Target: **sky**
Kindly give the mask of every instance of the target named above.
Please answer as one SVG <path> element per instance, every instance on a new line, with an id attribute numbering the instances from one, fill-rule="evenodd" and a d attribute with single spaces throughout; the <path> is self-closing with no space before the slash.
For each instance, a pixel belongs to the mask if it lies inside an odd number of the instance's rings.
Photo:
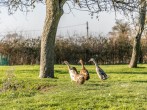
<path id="1" fill-rule="evenodd" d="M 111 31 L 113 25 L 114 27 L 115 23 L 115 14 L 113 13 L 102 13 L 99 15 L 99 19 L 96 19 L 96 17 L 92 18 L 91 17 L 88 12 L 79 11 L 75 10 L 71 10 L 73 11 L 69 13 L 69 10 L 67 5 L 65 3 L 64 8 L 64 13 L 61 18 L 59 23 L 58 28 L 57 35 L 63 35 L 63 36 L 76 34 L 85 35 L 86 35 L 86 22 L 88 22 L 89 26 L 89 33 L 92 34 L 102 34 L 106 35 L 107 33 Z M 35 9 L 33 11 L 26 13 L 25 13 L 18 11 L 14 14 L 12 15 L 8 15 L 7 8 L 0 8 L 1 11 L 0 16 L 0 35 L 13 32 L 18 32 L 33 33 L 33 35 L 38 35 L 42 33 L 45 17 L 45 5 L 41 4 L 37 4 Z M 117 17 L 118 19 L 120 18 L 118 17 Z"/>

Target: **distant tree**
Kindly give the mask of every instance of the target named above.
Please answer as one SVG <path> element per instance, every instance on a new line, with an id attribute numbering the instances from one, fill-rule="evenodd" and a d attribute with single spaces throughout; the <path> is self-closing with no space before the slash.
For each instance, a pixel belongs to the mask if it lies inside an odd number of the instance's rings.
<path id="1" fill-rule="evenodd" d="M 117 56 L 117 57 L 119 61 L 118 63 L 122 63 L 127 61 L 124 61 L 124 59 L 127 55 L 127 58 L 129 53 L 131 53 L 125 50 L 129 50 L 129 49 L 131 46 L 130 38 L 129 38 L 131 34 L 131 30 L 130 26 L 128 22 L 124 22 L 123 20 L 119 20 L 115 22 L 117 23 L 112 27 L 112 32 L 109 32 L 110 36 L 113 41 L 115 47 L 117 44 L 117 51 L 118 51 L 115 56 Z"/>
<path id="2" fill-rule="evenodd" d="M 114 31 L 109 33 L 112 34 L 117 34 L 120 38 L 121 36 L 124 37 L 128 37 L 128 34 L 130 30 L 130 26 L 128 22 L 124 22 L 123 20 L 117 20 L 115 24 L 112 28 L 112 31 Z"/>

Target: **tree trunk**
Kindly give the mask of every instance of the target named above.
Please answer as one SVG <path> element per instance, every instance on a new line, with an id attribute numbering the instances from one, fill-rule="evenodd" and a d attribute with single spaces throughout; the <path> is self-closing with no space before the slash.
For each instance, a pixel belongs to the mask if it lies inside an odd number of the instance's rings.
<path id="1" fill-rule="evenodd" d="M 141 34 L 138 33 L 134 40 L 133 49 L 131 60 L 129 66 L 131 68 L 136 68 L 137 66 L 138 57 L 140 50 L 140 42 Z"/>
<path id="2" fill-rule="evenodd" d="M 140 50 L 139 59 L 139 63 L 143 63 L 143 55 L 142 50 L 140 45 Z"/>
<path id="3" fill-rule="evenodd" d="M 135 38 L 134 41 L 133 50 L 131 60 L 129 66 L 131 68 L 136 68 L 137 66 L 138 59 L 140 50 L 140 41 L 142 34 L 144 30 L 145 21 L 146 15 L 146 0 L 143 0 L 141 5 L 140 10 L 139 17 L 140 15 L 139 21 L 139 25 L 140 25 L 138 33 Z"/>
<path id="4" fill-rule="evenodd" d="M 46 0 L 46 15 L 43 31 L 41 41 L 41 53 L 40 57 L 41 55 L 40 62 L 40 73 L 39 77 L 42 78 L 48 78 L 46 77 L 54 78 L 54 55 L 55 39 L 56 33 L 58 24 L 60 19 L 63 14 L 63 11 L 60 6 L 59 0 Z"/>

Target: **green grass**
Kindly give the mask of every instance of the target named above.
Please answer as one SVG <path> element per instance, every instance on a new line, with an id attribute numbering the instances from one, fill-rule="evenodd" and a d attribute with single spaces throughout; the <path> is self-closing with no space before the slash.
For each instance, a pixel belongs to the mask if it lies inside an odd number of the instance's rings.
<path id="1" fill-rule="evenodd" d="M 48 78 L 44 79 L 38 79 L 39 73 L 39 65 L 31 66 L 0 66 L 0 110 L 147 110 L 147 64 L 142 64 L 144 65 L 139 65 L 139 68 L 132 69 L 127 67 L 129 65 L 103 65 L 101 66 L 108 75 L 110 77 L 104 81 L 100 81 L 100 80 L 95 72 L 95 68 L 94 65 L 86 65 L 86 67 L 90 73 L 90 80 L 83 85 L 78 85 L 71 81 L 68 73 L 66 65 L 55 65 L 55 77 L 57 78 L 52 79 Z M 79 71 L 82 66 L 76 66 Z"/>

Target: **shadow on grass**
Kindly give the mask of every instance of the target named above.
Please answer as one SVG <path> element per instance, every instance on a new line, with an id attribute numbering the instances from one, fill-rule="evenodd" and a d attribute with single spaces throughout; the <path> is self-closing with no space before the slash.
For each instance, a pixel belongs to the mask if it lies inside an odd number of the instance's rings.
<path id="1" fill-rule="evenodd" d="M 55 73 L 60 74 L 69 74 L 68 70 L 63 71 L 65 70 L 54 70 Z"/>
<path id="2" fill-rule="evenodd" d="M 147 68 L 145 67 L 138 67 L 135 69 L 140 68 Z"/>
<path id="3" fill-rule="evenodd" d="M 102 88 L 110 87 L 110 85 L 108 84 L 96 84 L 92 83 L 94 84 L 88 84 L 86 85 L 87 87 L 86 91 L 87 90 L 98 90 Z"/>
<path id="4" fill-rule="evenodd" d="M 147 72 L 106 72 L 108 73 L 112 74 L 110 73 L 119 74 L 147 74 Z"/>
<path id="5" fill-rule="evenodd" d="M 89 84 L 85 84 L 90 87 L 95 87 L 99 86 L 100 88 L 100 86 L 103 87 L 101 86 L 105 87 L 109 87 L 111 85 L 102 81 L 97 82 L 93 81 L 89 81 L 91 82 Z"/>
<path id="6" fill-rule="evenodd" d="M 25 69 L 27 70 L 14 70 L 17 71 L 19 73 L 36 73 L 37 72 L 38 74 L 39 70 L 29 70 Z"/>
<path id="7" fill-rule="evenodd" d="M 39 70 L 29 70 L 25 69 L 27 70 L 16 70 L 18 74 L 19 73 L 23 73 L 21 74 L 26 73 L 24 74 L 29 73 L 27 74 L 34 73 L 38 73 L 39 75 Z M 68 71 L 64 70 L 66 71 L 60 70 L 54 70 L 55 75 L 56 73 L 59 74 L 69 74 Z"/>
<path id="8" fill-rule="evenodd" d="M 109 73 L 112 74 L 110 73 L 119 74 L 147 74 L 147 72 L 138 72 L 140 71 L 136 72 L 132 71 L 128 72 L 123 71 L 125 72 L 121 71 L 116 71 L 118 72 L 112 71 L 107 72 L 105 73 Z M 29 73 L 27 74 L 34 73 L 39 73 L 39 70 L 35 69 L 27 70 L 28 69 L 24 70 L 14 70 L 18 72 L 15 73 L 26 73 L 24 74 Z M 55 75 L 56 73 L 59 74 L 69 74 L 68 70 L 54 70 Z M 89 74 L 96 74 L 96 72 L 94 71 L 89 71 Z M 145 67 L 137 67 L 140 68 L 147 68 Z M 136 67 L 135 69 L 137 69 Z"/>
<path id="9" fill-rule="evenodd" d="M 147 83 L 147 80 L 133 80 L 135 81 L 131 81 L 134 82 L 145 83 Z"/>
<path id="10" fill-rule="evenodd" d="M 60 74 L 69 74 L 69 71 L 67 70 L 54 70 L 55 73 Z M 96 72 L 93 72 L 89 71 L 89 74 L 96 74 Z M 79 70 L 78 73 L 80 73 Z"/>
<path id="11" fill-rule="evenodd" d="M 88 84 L 86 85 L 92 87 L 95 86 L 102 86 L 100 84 L 96 84 L 92 83 L 94 84 Z"/>
<path id="12" fill-rule="evenodd" d="M 38 73 L 39 75 L 39 70 L 16 70 L 17 72 L 15 73 L 21 73 L 23 74 L 26 73 L 24 74 L 29 73 L 27 74 L 34 73 Z M 54 73 L 57 74 L 55 73 L 60 74 L 67 74 L 68 72 L 69 71 L 65 71 L 61 70 L 63 71 L 59 70 L 55 70 Z"/>

